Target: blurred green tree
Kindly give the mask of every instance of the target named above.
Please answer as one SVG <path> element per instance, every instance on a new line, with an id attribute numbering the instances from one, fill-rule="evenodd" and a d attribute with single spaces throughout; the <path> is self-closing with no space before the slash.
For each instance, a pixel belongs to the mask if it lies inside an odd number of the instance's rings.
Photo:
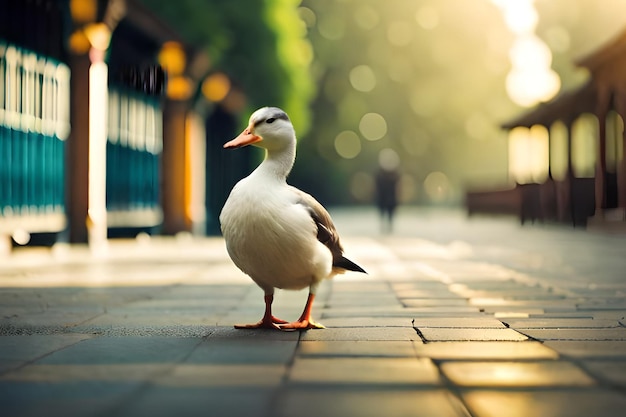
<path id="1" fill-rule="evenodd" d="M 249 107 L 242 117 L 247 118 L 251 111 L 261 106 L 278 106 L 287 111 L 299 132 L 305 133 L 310 125 L 309 103 L 313 94 L 313 86 L 309 71 L 309 65 L 312 59 L 312 49 L 306 35 L 306 26 L 298 14 L 299 0 L 248 0 L 244 1 L 210 0 L 201 1 L 191 0 L 141 0 L 143 4 L 168 23 L 190 44 L 207 52 L 211 60 L 213 69 L 224 72 L 241 86 L 247 97 Z"/>

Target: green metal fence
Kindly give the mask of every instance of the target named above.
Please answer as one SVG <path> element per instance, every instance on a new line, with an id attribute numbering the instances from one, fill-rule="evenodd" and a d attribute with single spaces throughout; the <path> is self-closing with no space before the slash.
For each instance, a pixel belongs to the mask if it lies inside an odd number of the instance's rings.
<path id="1" fill-rule="evenodd" d="M 109 112 L 108 135 L 106 157 L 107 176 L 106 181 L 106 201 L 109 227 L 148 227 L 160 224 L 162 217 L 159 192 L 160 184 L 160 157 L 162 150 L 162 112 L 158 98 L 119 87 L 111 87 L 109 91 Z"/>
<path id="2" fill-rule="evenodd" d="M 59 231 L 65 228 L 65 143 L 70 131 L 70 70 L 66 64 L 34 52 L 0 41 L 0 231 L 11 232 L 22 229 L 30 232 L 45 231 Z"/>

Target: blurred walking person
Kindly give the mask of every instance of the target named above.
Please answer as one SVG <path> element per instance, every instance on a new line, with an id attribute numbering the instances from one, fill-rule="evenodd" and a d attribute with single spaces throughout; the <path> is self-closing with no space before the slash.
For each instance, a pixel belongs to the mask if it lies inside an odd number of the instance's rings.
<path id="1" fill-rule="evenodd" d="M 392 233 L 394 217 L 398 202 L 397 191 L 400 175 L 398 171 L 399 162 L 399 158 L 396 152 L 388 148 L 382 150 L 379 155 L 379 169 L 376 175 L 376 202 L 380 217 L 380 222 L 381 232 L 384 234 Z"/>

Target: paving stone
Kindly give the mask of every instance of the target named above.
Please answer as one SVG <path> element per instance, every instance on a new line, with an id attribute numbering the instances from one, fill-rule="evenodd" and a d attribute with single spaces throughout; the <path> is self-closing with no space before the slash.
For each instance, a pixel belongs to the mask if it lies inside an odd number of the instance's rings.
<path id="1" fill-rule="evenodd" d="M 507 328 L 500 321 L 491 317 L 452 317 L 454 318 L 446 317 L 419 317 L 414 319 L 413 326 L 419 328 L 425 327 L 440 328 L 472 328 L 476 329 L 491 328 Z"/>
<path id="2" fill-rule="evenodd" d="M 520 331 L 530 337 L 540 340 L 582 340 L 605 341 L 617 340 L 626 341 L 626 328 L 620 328 L 606 329 L 530 329 Z"/>
<path id="3" fill-rule="evenodd" d="M 322 331 L 308 331 L 302 335 L 301 340 L 306 341 L 312 341 L 316 340 L 321 341 L 363 341 L 372 340 L 393 341 L 404 340 L 402 341 L 420 340 L 420 338 L 412 327 L 375 327 L 371 328 L 327 328 Z"/>
<path id="4" fill-rule="evenodd" d="M 386 282 L 382 282 L 378 280 L 360 280 L 349 282 L 344 281 L 342 276 L 337 279 L 332 279 L 332 293 L 335 294 L 341 293 L 350 294 L 358 294 L 362 293 L 377 294 L 386 292 L 390 290 L 390 285 Z"/>
<path id="5" fill-rule="evenodd" d="M 579 358 L 626 358 L 626 341 L 547 341 L 543 344 L 557 351 L 559 354 Z"/>
<path id="6" fill-rule="evenodd" d="M 298 351 L 298 356 L 305 357 L 416 357 L 415 352 L 414 343 L 422 344 L 420 342 L 404 341 L 308 341 L 304 340 L 299 344 Z"/>
<path id="7" fill-rule="evenodd" d="M 127 336 L 125 337 L 99 337 L 82 341 L 66 348 L 55 352 L 39 360 L 36 364 L 52 364 L 56 365 L 85 364 L 101 365 L 108 364 L 132 364 L 172 362 L 178 362 L 188 355 L 202 340 L 197 338 L 147 337 Z"/>
<path id="8" fill-rule="evenodd" d="M 285 364 L 249 363 L 245 362 L 241 363 L 220 364 L 212 363 L 207 364 L 194 362 L 170 366 L 171 372 L 163 373 L 153 378 L 152 383 L 156 385 L 176 387 L 210 387 L 214 388 L 225 387 L 238 387 L 236 388 L 278 386 L 284 378 L 286 369 Z"/>
<path id="9" fill-rule="evenodd" d="M 41 364 L 37 363 L 27 365 L 16 370 L 0 375 L 0 381 L 60 383 L 61 382 L 88 381 L 106 381 L 110 382 L 125 381 L 148 381 L 173 367 L 173 363 L 125 363 L 121 364 L 115 363 L 98 364 L 80 363 L 58 364 Z"/>
<path id="10" fill-rule="evenodd" d="M 462 394 L 463 399 L 468 406 L 473 416 L 478 417 L 518 417 L 539 416 L 562 417 L 615 417 L 622 414 L 626 406 L 626 396 L 620 394 L 613 391 L 569 389 L 554 391 L 545 390 L 537 391 L 469 391 Z"/>
<path id="11" fill-rule="evenodd" d="M 524 335 L 519 333 L 511 329 L 502 329 L 482 328 L 478 329 L 468 328 L 438 328 L 420 327 L 419 330 L 423 337 L 428 341 L 521 341 L 529 339 Z"/>
<path id="12" fill-rule="evenodd" d="M 47 326 L 70 327 L 75 326 L 95 318 L 104 313 L 103 310 L 96 312 L 76 312 L 64 311 L 59 308 L 55 308 L 57 309 L 40 312 L 29 312 L 14 315 L 7 319 L 0 319 L 0 334 L 8 334 L 5 329 L 20 327 L 40 327 Z"/>
<path id="13" fill-rule="evenodd" d="M 618 386 L 622 388 L 626 388 L 626 360 L 585 360 L 582 365 L 587 371 L 589 373 L 601 381 L 606 381 L 612 385 Z"/>
<path id="14" fill-rule="evenodd" d="M 547 319 L 541 318 L 529 318 L 525 319 L 508 319 L 503 321 L 507 323 L 510 328 L 519 329 L 550 329 L 587 328 L 613 328 L 621 326 L 617 320 L 615 320 L 584 318 L 551 318 Z"/>
<path id="15" fill-rule="evenodd" d="M 290 362 L 296 350 L 298 343 L 297 339 L 291 340 L 278 340 L 264 339 L 252 340 L 248 343 L 243 343 L 243 338 L 228 339 L 230 338 L 214 338 L 208 337 L 201 342 L 185 360 L 185 363 L 204 364 L 247 364 L 251 365 L 270 364 L 285 364 Z"/>
<path id="16" fill-rule="evenodd" d="M 448 290 L 448 285 L 438 280 L 425 280 L 420 278 L 419 280 L 414 280 L 407 282 L 395 282 L 391 283 L 391 287 L 396 293 L 419 294 L 423 292 L 429 293 L 443 293 L 455 295 L 455 294 Z"/>
<path id="17" fill-rule="evenodd" d="M 90 260 L 86 250 L 69 266 L 50 258 L 42 265 L 25 256 L 19 265 L 12 260 L 0 262 L 0 285 L 54 285 L 58 288 L 0 288 L 0 334 L 32 334 L 4 344 L 0 338 L 0 414 L 12 416 L 169 416 L 173 415 L 300 416 L 465 416 L 608 416 L 610 407 L 623 411 L 626 340 L 597 340 L 598 336 L 621 332 L 624 325 L 623 259 L 616 257 L 615 244 L 570 230 L 556 240 L 544 239 L 555 231 L 514 225 L 506 231 L 512 233 L 510 247 L 493 241 L 504 234 L 500 228 L 490 237 L 477 228 L 470 234 L 483 241 L 471 247 L 392 236 L 359 238 L 344 242 L 363 262 L 370 275 L 348 274 L 322 283 L 312 315 L 330 328 L 321 331 L 293 332 L 233 329 L 233 323 L 258 321 L 264 308 L 262 291 L 228 261 L 221 238 L 210 241 L 219 244 L 219 252 L 203 239 L 182 249 L 169 243 L 138 257 L 110 242 L 118 257 Z M 279 318 L 294 319 L 301 313 L 308 291 L 277 291 L 274 312 Z M 514 329 L 539 337 L 566 337 L 570 340 L 548 340 L 543 344 L 529 339 Z M 449 390 L 462 397 L 471 408 L 469 413 Z M 566 252 L 554 257 L 552 248 L 561 248 Z M 425 336 L 429 343 L 423 343 L 413 325 Z M 594 335 L 592 340 L 571 340 Z M 458 239 L 456 229 L 447 234 Z M 59 288 L 67 282 L 74 288 Z"/>
<path id="18" fill-rule="evenodd" d="M 591 316 L 595 319 L 607 319 L 618 320 L 623 319 L 626 315 L 626 310 L 589 310 Z"/>
<path id="19" fill-rule="evenodd" d="M 504 308 L 517 307 L 534 308 L 532 307 L 548 308 L 555 309 L 559 307 L 564 308 L 568 308 L 574 310 L 576 309 L 576 302 L 573 300 L 561 299 L 557 300 L 531 299 L 522 299 L 524 300 L 499 297 L 474 297 L 469 299 L 469 304 L 482 307 L 500 307 Z"/>
<path id="20" fill-rule="evenodd" d="M 418 356 L 423 356 L 438 360 L 514 360 L 545 359 L 557 359 L 558 355 L 555 351 L 546 347 L 539 342 L 527 341 L 520 342 L 494 341 L 483 341 L 479 342 L 432 342 L 424 344 L 414 343 L 415 349 Z"/>
<path id="21" fill-rule="evenodd" d="M 113 409 L 127 398 L 137 392 L 143 382 L 134 381 L 121 381 L 115 382 L 91 380 L 75 380 L 71 381 L 51 383 L 47 382 L 30 382 L 0 381 L 0 405 L 3 415 L 15 417 L 33 417 L 37 416 L 66 417 L 70 415 L 85 417 L 94 417 L 101 416 L 105 410 Z"/>
<path id="22" fill-rule="evenodd" d="M 325 388 L 294 387 L 289 389 L 279 397 L 276 407 L 276 417 L 323 417 L 405 417 L 409 416 L 416 417 L 463 417 L 467 415 L 459 401 L 448 392 L 441 389 L 426 389 L 422 390 L 396 389 L 391 390 L 383 388 L 375 389 L 323 387 Z"/>
<path id="23" fill-rule="evenodd" d="M 134 313 L 131 312 L 119 313 L 114 312 L 101 315 L 75 327 L 79 330 L 83 328 L 88 329 L 91 327 L 101 328 L 112 327 L 131 327 L 135 328 L 145 326 L 155 327 L 164 326 L 214 326 L 221 316 L 219 314 L 183 312 L 147 312 L 144 310 L 139 310 Z"/>
<path id="24" fill-rule="evenodd" d="M 343 358 L 306 358 L 296 357 L 289 378 L 289 383 L 320 385 L 324 386 L 335 385 L 387 385 L 432 386 L 440 384 L 439 373 L 433 363 L 428 358 Z"/>
<path id="25" fill-rule="evenodd" d="M 507 315 L 513 315 L 513 316 L 522 314 L 527 317 L 534 315 L 543 315 L 546 313 L 545 309 L 532 307 L 516 306 L 488 306 L 484 307 L 480 307 L 480 311 L 489 314 L 494 314 L 495 317 L 504 317 Z M 569 310 L 569 309 L 565 311 L 575 311 L 575 309 Z"/>
<path id="26" fill-rule="evenodd" d="M 292 331 L 279 331 L 264 329 L 236 329 L 231 326 L 216 327 L 215 330 L 209 337 L 210 340 L 221 339 L 226 339 L 232 341 L 239 341 L 245 344 L 254 344 L 258 341 L 298 341 L 300 337 L 300 332 Z"/>
<path id="27" fill-rule="evenodd" d="M 456 317 L 461 314 L 465 316 L 482 315 L 478 308 L 472 307 L 461 307 L 457 306 L 449 307 L 433 307 L 411 308 L 395 307 L 397 308 L 381 308 L 368 306 L 356 308 L 352 307 L 337 307 L 323 311 L 322 318 L 331 317 L 362 317 L 365 315 L 376 317 L 416 317 L 422 316 L 426 317 L 431 316 L 452 316 Z"/>
<path id="28" fill-rule="evenodd" d="M 412 316 L 400 317 L 370 317 L 364 316 L 362 317 L 325 317 L 323 320 L 323 324 L 328 328 L 339 328 L 370 327 L 412 327 Z"/>
<path id="29" fill-rule="evenodd" d="M 555 318 L 564 319 L 584 319 L 595 320 L 600 318 L 594 318 L 594 313 L 587 312 L 571 311 L 562 311 L 558 312 L 545 312 L 537 314 L 530 314 L 525 318 L 538 319 L 557 319 Z M 604 320 L 612 318 L 601 318 Z"/>
<path id="30" fill-rule="evenodd" d="M 450 298 L 455 299 L 463 298 L 452 292 L 447 289 L 448 288 L 442 286 L 442 288 L 432 289 L 397 289 L 396 294 L 399 298 L 404 299 L 408 298 L 425 299 L 438 299 L 442 298 L 446 299 Z"/>
<path id="31" fill-rule="evenodd" d="M 322 304 L 324 308 L 343 307 L 361 307 L 370 305 L 395 307 L 403 305 L 394 294 L 386 294 L 384 295 L 372 295 L 368 296 L 350 295 L 332 296 Z"/>
<path id="32" fill-rule="evenodd" d="M 33 361 L 43 356 L 71 345 L 92 337 L 91 335 L 79 334 L 61 334 L 57 335 L 28 335 L 6 336 L 0 336 L 0 374 L 9 370 L 17 368 L 28 362 Z"/>
<path id="33" fill-rule="evenodd" d="M 253 417 L 273 415 L 268 411 L 272 409 L 275 387 L 241 387 L 233 386 L 219 387 L 207 386 L 201 384 L 197 386 L 168 386 L 154 385 L 143 389 L 139 394 L 124 402 L 122 407 L 115 409 L 115 417 L 163 417 L 180 416 L 191 417 L 222 416 Z"/>
<path id="34" fill-rule="evenodd" d="M 578 310 L 613 310 L 626 311 L 626 301 L 623 301 L 623 297 L 620 302 L 616 302 L 609 299 L 595 300 L 591 302 L 579 303 L 577 305 Z"/>
<path id="35" fill-rule="evenodd" d="M 586 386 L 595 385 L 595 381 L 579 368 L 569 362 L 557 361 L 533 362 L 475 362 L 446 362 L 441 365 L 441 370 L 454 384 L 466 387 L 546 387 Z"/>
<path id="36" fill-rule="evenodd" d="M 406 298 L 402 299 L 402 304 L 408 307 L 426 307 L 435 306 L 439 307 L 458 306 L 467 306 L 468 304 L 467 300 L 462 298 L 454 297 L 456 298 L 435 298 L 431 299 L 423 298 Z"/>

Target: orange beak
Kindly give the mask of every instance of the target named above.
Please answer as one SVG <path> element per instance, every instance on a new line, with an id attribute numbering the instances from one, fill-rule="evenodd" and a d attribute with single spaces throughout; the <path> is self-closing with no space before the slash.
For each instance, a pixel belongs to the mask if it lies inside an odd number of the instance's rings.
<path id="1" fill-rule="evenodd" d="M 232 140 L 226 143 L 223 147 L 227 149 L 233 149 L 238 148 L 256 143 L 261 141 L 262 139 L 261 137 L 253 133 L 253 127 L 254 126 L 250 125 L 240 134 Z"/>

